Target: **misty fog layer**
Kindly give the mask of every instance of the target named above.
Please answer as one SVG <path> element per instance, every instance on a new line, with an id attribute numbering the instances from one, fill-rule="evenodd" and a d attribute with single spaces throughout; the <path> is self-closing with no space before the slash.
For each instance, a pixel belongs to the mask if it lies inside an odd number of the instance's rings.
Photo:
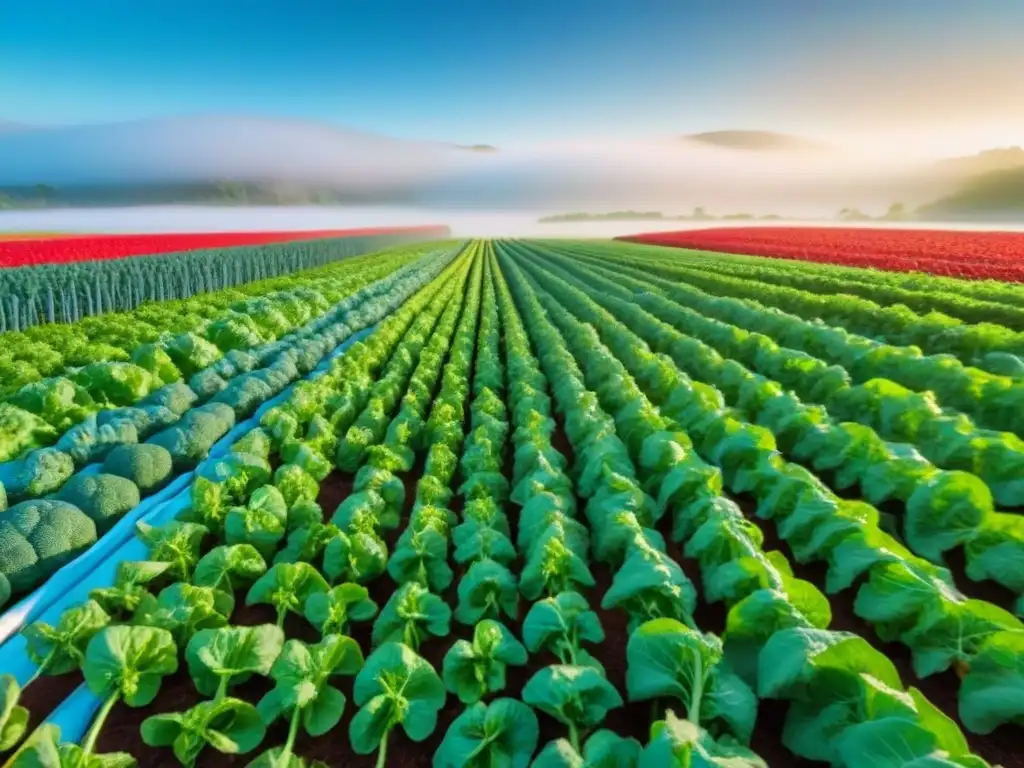
<path id="1" fill-rule="evenodd" d="M 322 185 L 347 193 L 374 193 L 386 200 L 436 207 L 556 212 L 576 210 L 646 209 L 681 215 L 699 205 L 716 214 L 744 212 L 793 216 L 828 216 L 844 206 L 882 212 L 891 202 L 924 203 L 949 190 L 928 174 L 929 162 L 879 150 L 761 151 L 712 147 L 679 138 L 634 142 L 566 142 L 528 147 L 499 147 L 497 152 L 476 152 L 445 144 L 397 140 L 308 122 L 239 117 L 192 117 L 66 128 L 11 130 L 0 133 L 0 186 L 153 184 L 223 181 L 273 182 Z"/>

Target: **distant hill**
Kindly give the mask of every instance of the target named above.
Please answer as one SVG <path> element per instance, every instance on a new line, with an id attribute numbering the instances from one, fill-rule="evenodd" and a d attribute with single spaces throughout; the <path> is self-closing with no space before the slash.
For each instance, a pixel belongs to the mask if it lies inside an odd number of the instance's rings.
<path id="1" fill-rule="evenodd" d="M 944 176 L 964 179 L 973 176 L 1010 169 L 1024 167 L 1024 148 L 1018 146 L 1003 148 L 996 148 L 983 151 L 975 155 L 945 159 L 938 162 L 934 165 L 934 171 Z"/>
<path id="2" fill-rule="evenodd" d="M 827 145 L 800 137 L 776 132 L 753 130 L 723 130 L 686 135 L 683 139 L 721 148 L 758 152 L 767 152 L 820 151 L 827 148 Z"/>
<path id="3" fill-rule="evenodd" d="M 957 191 L 934 202 L 918 208 L 915 212 L 915 218 L 930 220 L 1024 220 L 1024 163 L 1018 167 L 992 171 L 976 176 L 961 186 Z"/>

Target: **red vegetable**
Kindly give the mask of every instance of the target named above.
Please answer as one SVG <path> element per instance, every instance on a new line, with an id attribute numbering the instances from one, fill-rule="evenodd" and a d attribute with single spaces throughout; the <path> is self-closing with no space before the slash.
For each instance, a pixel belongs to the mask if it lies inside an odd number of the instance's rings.
<path id="1" fill-rule="evenodd" d="M 1024 282 L 1024 233 L 823 227 L 741 227 L 643 234 L 620 238 L 632 242 L 870 268 L 892 271 L 923 272 L 950 277 Z"/>

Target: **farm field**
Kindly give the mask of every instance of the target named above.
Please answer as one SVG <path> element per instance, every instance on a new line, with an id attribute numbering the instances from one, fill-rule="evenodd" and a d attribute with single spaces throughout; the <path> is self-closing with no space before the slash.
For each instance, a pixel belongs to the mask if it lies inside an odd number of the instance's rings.
<path id="1" fill-rule="evenodd" d="M 960 280 L 608 241 L 452 240 L 444 229 L 363 233 L 358 251 L 333 231 L 302 242 L 223 251 L 225 264 L 265 258 L 262 272 L 210 273 L 156 300 L 140 291 L 94 291 L 106 266 L 142 263 L 129 253 L 93 265 L 88 290 L 32 282 L 26 298 L 0 308 L 0 605 L 0 751 L 11 766 L 381 766 L 591 768 L 728 767 L 971 768 L 1024 766 L 1024 293 L 1010 282 Z M 197 251 L 158 257 L 178 271 L 211 262 Z"/>
<path id="2" fill-rule="evenodd" d="M 1024 282 L 1024 232 L 972 232 L 943 230 L 847 228 L 833 227 L 724 227 L 678 232 L 658 232 L 621 238 L 628 241 L 708 251 L 751 255 L 902 272 L 919 272 L 964 279 Z"/>

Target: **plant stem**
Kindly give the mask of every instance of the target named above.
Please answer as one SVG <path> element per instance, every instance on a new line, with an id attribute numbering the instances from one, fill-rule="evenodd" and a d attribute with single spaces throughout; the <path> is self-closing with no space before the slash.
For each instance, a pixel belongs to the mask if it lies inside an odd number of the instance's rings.
<path id="1" fill-rule="evenodd" d="M 22 687 L 22 690 L 26 689 L 42 675 L 50 664 L 56 654 L 57 650 L 55 647 L 43 660 L 41 663 Z"/>
<path id="2" fill-rule="evenodd" d="M 386 763 L 387 748 L 389 732 L 386 732 L 380 743 L 378 751 L 378 757 L 376 763 L 376 768 L 383 768 Z"/>
<path id="3" fill-rule="evenodd" d="M 580 741 L 579 732 L 574 723 L 568 723 L 570 742 L 576 752 L 580 754 Z"/>
<path id="4" fill-rule="evenodd" d="M 221 701 L 226 696 L 229 680 L 229 676 L 224 676 L 220 678 L 214 701 L 217 702 Z"/>
<path id="5" fill-rule="evenodd" d="M 699 654 L 696 659 L 696 673 L 694 676 L 694 682 L 689 705 L 687 712 L 687 719 L 694 724 L 699 726 L 700 708 L 704 684 L 704 673 L 702 660 Z"/>
<path id="6" fill-rule="evenodd" d="M 100 732 L 105 721 L 109 714 L 120 698 L 120 691 L 115 691 L 103 703 L 87 733 L 82 746 L 83 751 L 85 755 L 91 754 L 94 748 Z"/>
<path id="7" fill-rule="evenodd" d="M 278 628 L 283 629 L 285 619 L 287 612 L 287 608 L 279 608 L 277 612 L 277 619 L 276 624 Z"/>
<path id="8" fill-rule="evenodd" d="M 290 765 L 301 716 L 302 709 L 296 706 L 293 710 L 286 742 L 279 757 L 281 761 L 279 764 L 283 768 Z"/>

